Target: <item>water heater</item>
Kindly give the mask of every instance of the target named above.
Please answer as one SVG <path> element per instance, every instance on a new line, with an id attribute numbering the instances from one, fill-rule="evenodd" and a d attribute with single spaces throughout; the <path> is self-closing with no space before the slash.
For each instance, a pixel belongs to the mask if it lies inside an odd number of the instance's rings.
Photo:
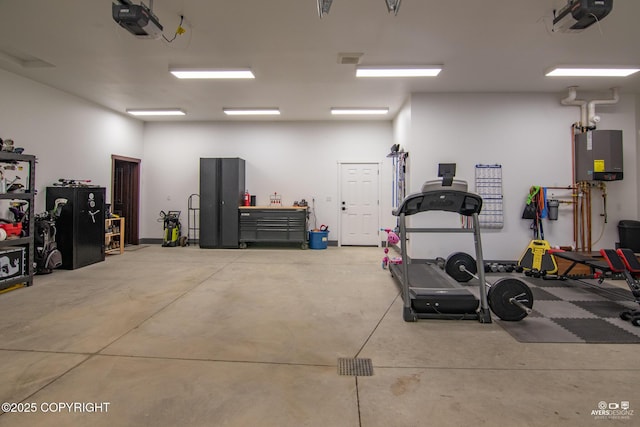
<path id="1" fill-rule="evenodd" d="M 585 181 L 614 181 L 623 179 L 623 161 L 622 130 L 594 130 L 575 135 L 575 168 L 576 182 Z"/>

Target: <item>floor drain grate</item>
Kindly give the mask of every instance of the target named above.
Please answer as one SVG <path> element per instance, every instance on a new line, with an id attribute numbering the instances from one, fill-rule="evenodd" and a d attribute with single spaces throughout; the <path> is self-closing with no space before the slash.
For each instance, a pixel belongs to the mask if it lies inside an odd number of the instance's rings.
<path id="1" fill-rule="evenodd" d="M 357 376 L 373 376 L 373 367 L 371 359 L 365 358 L 338 358 L 338 375 Z"/>

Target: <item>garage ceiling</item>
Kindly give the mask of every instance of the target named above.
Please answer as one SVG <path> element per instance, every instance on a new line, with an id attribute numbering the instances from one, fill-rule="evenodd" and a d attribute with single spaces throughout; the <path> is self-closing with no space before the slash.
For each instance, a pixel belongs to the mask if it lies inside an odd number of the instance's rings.
<path id="1" fill-rule="evenodd" d="M 565 5 L 565 0 L 404 0 L 397 16 L 388 13 L 383 0 L 334 0 L 329 14 L 319 19 L 315 0 L 154 0 L 153 8 L 170 40 L 184 15 L 185 33 L 173 41 L 137 39 L 112 21 L 110 0 L 0 0 L 0 64 L 1 68 L 123 113 L 129 108 L 157 108 L 180 107 L 187 111 L 186 117 L 166 119 L 182 121 L 239 120 L 222 114 L 222 107 L 280 107 L 281 116 L 266 120 L 341 120 L 330 115 L 330 107 L 390 107 L 390 114 L 374 120 L 391 120 L 411 92 L 556 92 L 561 96 L 569 85 L 578 85 L 580 91 L 606 92 L 615 85 L 624 93 L 640 94 L 640 73 L 626 78 L 544 78 L 545 69 L 559 64 L 640 65 L 639 0 L 616 0 L 610 16 L 581 33 L 552 33 L 552 11 Z M 355 66 L 338 63 L 339 53 L 362 53 L 361 65 L 444 64 L 443 72 L 437 78 L 355 79 Z M 167 71 L 170 66 L 227 68 L 250 67 L 256 76 L 255 80 L 217 81 L 178 80 Z"/>

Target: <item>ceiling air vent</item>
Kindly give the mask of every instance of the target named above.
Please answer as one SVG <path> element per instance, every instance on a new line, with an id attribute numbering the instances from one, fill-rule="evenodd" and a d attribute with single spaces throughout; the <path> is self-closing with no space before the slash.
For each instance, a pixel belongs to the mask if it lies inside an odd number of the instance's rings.
<path id="1" fill-rule="evenodd" d="M 363 53 L 339 53 L 338 56 L 338 62 L 339 64 L 348 65 L 356 65 L 360 64 L 361 57 L 363 56 Z"/>

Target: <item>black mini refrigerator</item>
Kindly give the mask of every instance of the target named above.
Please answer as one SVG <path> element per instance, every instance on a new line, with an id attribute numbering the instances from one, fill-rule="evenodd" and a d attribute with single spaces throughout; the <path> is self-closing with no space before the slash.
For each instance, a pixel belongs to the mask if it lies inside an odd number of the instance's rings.
<path id="1" fill-rule="evenodd" d="M 50 211 L 54 208 L 57 199 L 66 199 L 66 203 L 62 209 L 60 216 L 56 222 L 56 242 L 62 256 L 62 269 L 74 269 L 105 260 L 105 199 L 106 189 L 102 187 L 46 187 L 46 209 Z"/>

